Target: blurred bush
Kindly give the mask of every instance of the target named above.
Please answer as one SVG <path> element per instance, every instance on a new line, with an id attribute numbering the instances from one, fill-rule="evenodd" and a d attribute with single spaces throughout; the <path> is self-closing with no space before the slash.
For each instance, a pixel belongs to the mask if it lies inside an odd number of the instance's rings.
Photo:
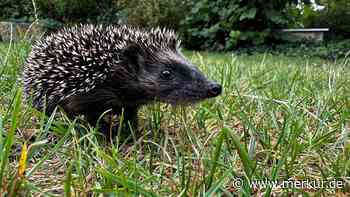
<path id="1" fill-rule="evenodd" d="M 157 26 L 164 26 L 180 30 L 180 21 L 185 18 L 186 13 L 190 10 L 190 3 L 193 0 L 174 0 L 170 1 L 156 0 L 76 0 L 35 0 L 38 15 L 44 25 L 52 29 L 56 28 L 63 24 L 88 23 L 106 23 L 110 24 L 115 23 L 128 23 L 134 25 L 146 27 Z M 5 2 L 0 2 L 0 8 L 2 8 L 0 15 L 0 19 L 5 20 L 13 20 L 26 22 L 30 22 L 34 20 L 33 6 L 31 0 L 2 0 Z"/>
<path id="2" fill-rule="evenodd" d="M 102 0 L 104 1 L 96 0 L 36 0 L 37 5 L 38 9 L 38 13 L 41 18 L 48 19 L 49 23 L 54 21 L 64 23 L 77 23 L 81 22 L 100 23 L 118 23 L 121 18 L 119 15 L 118 4 L 117 0 Z"/>
<path id="3" fill-rule="evenodd" d="M 146 27 L 151 27 L 158 26 L 169 27 L 178 30 L 180 29 L 180 21 L 183 20 L 190 9 L 190 7 L 192 0 L 173 0 L 169 1 L 159 0 L 119 0 L 119 4 L 121 8 L 124 12 L 126 16 L 128 25 L 129 24 Z"/>
<path id="4" fill-rule="evenodd" d="M 25 22 L 26 21 L 33 20 L 34 16 L 34 11 L 32 3 L 30 0 L 0 0 L 0 20 L 5 20 Z"/>
<path id="5" fill-rule="evenodd" d="M 199 49 L 230 50 L 239 46 L 248 45 L 258 45 L 269 42 L 274 39 L 271 33 L 273 29 L 287 26 L 293 17 L 287 10 L 287 6 L 299 1 L 287 0 L 271 0 L 267 1 L 255 0 L 248 1 L 238 0 L 219 0 L 215 1 L 209 0 L 197 0 L 192 2 L 192 8 L 190 12 L 182 23 L 185 30 L 185 42 L 190 48 Z"/>

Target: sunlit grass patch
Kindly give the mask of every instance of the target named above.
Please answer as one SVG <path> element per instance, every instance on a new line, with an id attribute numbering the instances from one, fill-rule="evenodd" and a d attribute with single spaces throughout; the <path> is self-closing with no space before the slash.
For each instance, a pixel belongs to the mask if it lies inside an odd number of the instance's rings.
<path id="1" fill-rule="evenodd" d="M 29 50 L 28 44 L 11 44 L 0 44 L 0 145 L 2 192 L 9 192 L 55 195 L 74 193 L 76 195 L 100 194 L 156 196 L 178 195 L 197 196 L 218 194 L 235 195 L 281 194 L 300 193 L 334 193 L 336 189 L 328 188 L 311 189 L 307 188 L 253 188 L 248 181 L 268 179 L 273 180 L 345 180 L 349 173 L 349 153 L 350 75 L 349 62 L 345 59 L 332 62 L 315 59 L 291 58 L 266 54 L 250 56 L 237 56 L 230 54 L 186 51 L 185 54 L 210 78 L 223 84 L 223 95 L 192 106 L 174 108 L 168 105 L 156 103 L 142 108 L 140 112 L 140 133 L 127 142 L 116 139 L 114 143 L 104 139 L 96 129 L 90 127 L 79 120 L 68 120 L 59 110 L 50 117 L 46 117 L 33 109 L 20 99 L 21 87 L 18 83 L 23 63 Z M 24 141 L 28 146 L 27 164 L 24 175 L 19 186 L 16 185 L 18 164 Z M 239 189 L 233 182 L 238 179 L 244 182 Z M 340 188 L 337 192 L 345 192 L 347 188 Z M 14 145 L 9 150 L 9 143 Z"/>

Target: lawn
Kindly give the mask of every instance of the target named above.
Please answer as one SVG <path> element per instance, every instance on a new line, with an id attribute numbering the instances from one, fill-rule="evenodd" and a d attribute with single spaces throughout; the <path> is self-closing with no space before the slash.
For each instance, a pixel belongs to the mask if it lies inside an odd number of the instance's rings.
<path id="1" fill-rule="evenodd" d="M 223 94 L 217 98 L 208 100 L 192 106 L 178 107 L 157 103 L 143 107 L 139 114 L 140 124 L 139 133 L 131 135 L 129 141 L 121 141 L 119 137 L 113 142 L 102 138 L 97 130 L 76 120 L 69 120 L 58 110 L 51 117 L 47 117 L 31 108 L 21 97 L 21 86 L 18 80 L 21 71 L 21 67 L 30 48 L 27 44 L 0 44 L 0 185 L 1 193 L 13 194 L 18 193 L 36 195 L 58 196 L 65 195 L 86 196 L 104 194 L 130 196 L 136 195 L 147 196 L 210 196 L 215 195 L 235 196 L 268 195 L 315 194 L 327 195 L 334 194 L 343 194 L 349 191 L 350 159 L 350 64 L 346 58 L 332 62 L 314 58 L 307 59 L 265 54 L 235 56 L 229 53 L 215 53 L 186 51 L 185 54 L 211 79 L 215 79 L 223 85 Z M 268 181 L 280 183 L 275 187 L 253 185 L 258 181 Z M 325 181 L 325 185 L 296 185 L 300 181 L 313 181 L 318 184 L 321 180 Z M 285 185 L 283 181 L 290 181 L 295 186 Z M 335 182 L 339 185 L 329 184 Z"/>

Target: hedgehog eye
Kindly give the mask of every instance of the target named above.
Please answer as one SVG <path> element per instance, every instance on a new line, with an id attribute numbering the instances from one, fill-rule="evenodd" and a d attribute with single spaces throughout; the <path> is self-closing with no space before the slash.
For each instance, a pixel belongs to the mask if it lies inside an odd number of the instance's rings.
<path id="1" fill-rule="evenodd" d="M 171 71 L 167 70 L 165 70 L 161 72 L 161 78 L 165 80 L 171 80 L 173 77 L 173 73 L 172 75 Z"/>

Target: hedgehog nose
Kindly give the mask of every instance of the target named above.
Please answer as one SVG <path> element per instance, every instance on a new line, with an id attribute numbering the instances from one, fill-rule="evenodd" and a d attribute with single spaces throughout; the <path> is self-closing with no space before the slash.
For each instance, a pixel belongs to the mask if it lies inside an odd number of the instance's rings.
<path id="1" fill-rule="evenodd" d="M 215 82 L 211 82 L 209 85 L 208 96 L 211 97 L 215 97 L 221 94 L 222 90 L 222 89 L 221 85 Z"/>

